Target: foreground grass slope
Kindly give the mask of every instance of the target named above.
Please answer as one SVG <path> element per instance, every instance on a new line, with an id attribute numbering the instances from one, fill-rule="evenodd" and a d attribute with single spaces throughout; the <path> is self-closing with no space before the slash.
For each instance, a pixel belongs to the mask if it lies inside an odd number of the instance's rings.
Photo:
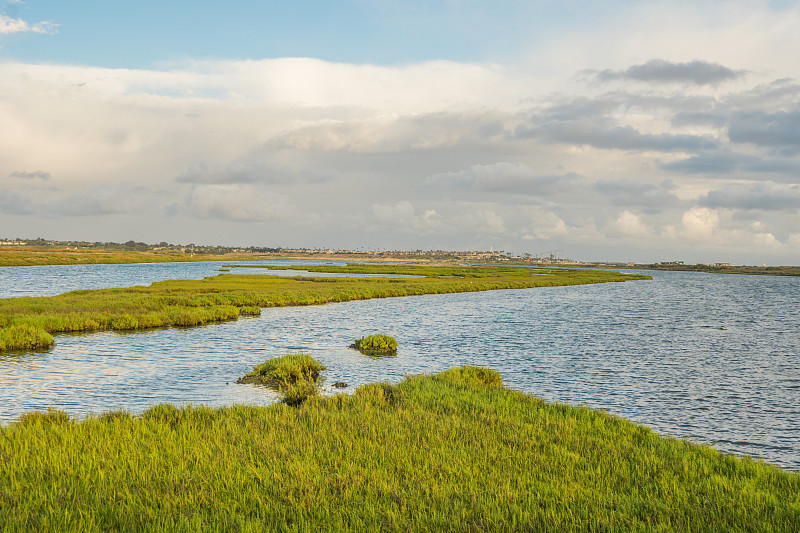
<path id="1" fill-rule="evenodd" d="M 797 531 L 800 520 L 800 475 L 757 461 L 720 454 L 708 447 L 658 436 L 646 428 L 602 412 L 556 404 L 502 388 L 497 372 L 465 366 L 432 376 L 410 377 L 398 385 L 363 385 L 351 396 L 312 398 L 295 408 L 283 405 L 221 408 L 157 406 L 137 417 L 118 412 L 79 422 L 69 420 L 65 413 L 29 414 L 0 432 L 0 530 L 303 531 L 511 531 Z"/>
<path id="2" fill-rule="evenodd" d="M 258 315 L 262 307 L 309 305 L 363 299 L 430 294 L 434 294 L 625 281 L 650 277 L 603 271 L 555 270 L 548 273 L 533 273 L 527 268 L 466 267 L 467 275 L 455 275 L 450 267 L 426 267 L 422 278 L 352 278 L 288 277 L 253 275 L 221 275 L 198 280 L 173 280 L 154 283 L 148 287 L 76 291 L 53 297 L 32 297 L 0 299 L 0 350 L 27 349 L 51 345 L 53 333 L 107 330 L 133 330 L 169 326 L 192 326 L 237 318 L 241 315 Z M 389 273 L 385 266 L 359 266 L 363 273 Z M 405 272 L 409 267 L 395 266 L 394 270 Z"/>

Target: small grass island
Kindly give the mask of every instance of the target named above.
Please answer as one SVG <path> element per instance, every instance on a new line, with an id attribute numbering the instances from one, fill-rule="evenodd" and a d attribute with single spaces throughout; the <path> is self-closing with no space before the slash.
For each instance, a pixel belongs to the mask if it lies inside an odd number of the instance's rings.
<path id="1" fill-rule="evenodd" d="M 355 340 L 349 347 L 357 350 L 366 355 L 379 356 L 387 356 L 396 355 L 398 343 L 394 337 L 383 334 L 375 334 Z"/>
<path id="2" fill-rule="evenodd" d="M 282 393 L 282 402 L 294 406 L 299 405 L 312 396 L 317 395 L 324 380 L 320 373 L 328 369 L 309 354 L 295 353 L 268 360 L 261 364 L 254 367 L 252 371 L 237 380 L 238 384 L 254 384 L 265 385 Z"/>

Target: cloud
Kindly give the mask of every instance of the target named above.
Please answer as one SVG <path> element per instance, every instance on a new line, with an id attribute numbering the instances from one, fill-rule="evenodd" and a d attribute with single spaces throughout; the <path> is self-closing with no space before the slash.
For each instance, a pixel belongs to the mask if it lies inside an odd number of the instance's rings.
<path id="1" fill-rule="evenodd" d="M 701 125 L 704 126 L 710 126 L 716 128 L 721 128 L 727 123 L 728 117 L 722 113 L 708 112 L 679 112 L 672 116 L 671 121 L 671 125 L 678 127 Z"/>
<path id="2" fill-rule="evenodd" d="M 37 208 L 38 212 L 45 216 L 89 217 L 106 215 L 139 214 L 157 211 L 157 206 L 161 204 L 158 193 L 147 187 L 128 184 L 113 185 L 113 184 L 99 186 L 54 200 L 40 203 Z"/>
<path id="3" fill-rule="evenodd" d="M 35 200 L 4 189 L 0 194 L 0 211 L 10 214 L 32 214 L 45 218 L 61 217 L 90 217 L 108 215 L 154 213 L 161 204 L 159 194 L 147 187 L 128 184 L 103 185 L 53 199 L 43 200 Z"/>
<path id="4" fill-rule="evenodd" d="M 642 221 L 641 217 L 625 209 L 615 220 L 608 224 L 608 229 L 611 236 L 624 237 L 646 237 L 653 235 L 653 228 Z"/>
<path id="5" fill-rule="evenodd" d="M 754 184 L 736 184 L 717 190 L 710 191 L 698 200 L 702 206 L 713 208 L 724 208 L 750 210 L 779 211 L 797 212 L 800 208 L 800 186 L 794 186 L 772 183 L 758 183 Z"/>
<path id="6" fill-rule="evenodd" d="M 683 213 L 681 221 L 680 236 L 691 241 L 709 241 L 714 235 L 719 225 L 719 215 L 716 210 L 705 207 L 694 207 Z"/>
<path id="7" fill-rule="evenodd" d="M 502 234 L 507 232 L 504 219 L 499 215 L 493 211 L 489 210 L 482 210 L 477 212 L 478 226 L 478 231 L 493 234 Z"/>
<path id="8" fill-rule="evenodd" d="M 593 75 L 598 82 L 607 82 L 620 80 L 627 81 L 639 81 L 649 83 L 684 83 L 698 85 L 714 85 L 744 77 L 748 72 L 741 70 L 734 70 L 715 63 L 699 60 L 695 60 L 690 62 L 676 63 L 660 59 L 654 59 L 642 64 L 634 65 L 622 71 L 607 70 L 599 71 L 585 71 Z"/>
<path id="9" fill-rule="evenodd" d="M 277 166 L 259 162 L 245 163 L 235 161 L 225 164 L 215 164 L 204 162 L 194 164 L 173 180 L 178 183 L 201 184 L 285 184 L 301 182 L 316 183 L 323 183 L 333 178 L 331 173 L 325 173 L 301 171 L 295 171 Z"/>
<path id="10" fill-rule="evenodd" d="M 212 218 L 240 222 L 269 222 L 284 219 L 294 214 L 296 210 L 289 202 L 287 197 L 250 184 L 212 184 L 210 185 L 194 185 L 185 199 L 184 208 L 188 213 L 197 218 Z"/>
<path id="11" fill-rule="evenodd" d="M 0 213 L 16 215 L 26 215 L 34 213 L 34 209 L 33 204 L 30 199 L 6 189 L 0 189 Z"/>
<path id="12" fill-rule="evenodd" d="M 42 171 L 35 171 L 31 172 L 23 171 L 15 171 L 11 173 L 10 172 L 9 177 L 21 178 L 30 180 L 33 179 L 50 180 L 52 176 L 50 173 Z"/>
<path id="13" fill-rule="evenodd" d="M 800 152 L 800 112 L 796 105 L 794 110 L 769 113 L 762 111 L 756 111 L 740 112 L 733 115 L 728 128 L 728 134 L 731 141 L 737 143 L 745 143 L 774 148 L 783 148 L 786 154 L 795 154 Z"/>
<path id="14" fill-rule="evenodd" d="M 426 186 L 451 190 L 468 189 L 476 191 L 538 196 L 548 196 L 568 191 L 580 177 L 574 173 L 560 174 L 538 174 L 531 168 L 521 163 L 499 162 L 485 165 L 473 165 L 464 170 L 434 174 L 428 177 L 425 182 Z"/>
<path id="15" fill-rule="evenodd" d="M 600 180 L 594 184 L 593 189 L 598 192 L 609 197 L 613 205 L 632 206 L 655 208 L 663 208 L 673 205 L 678 202 L 678 198 L 668 190 L 673 185 L 668 181 L 657 186 L 652 184 L 636 182 L 626 179 L 620 180 Z"/>
<path id="16" fill-rule="evenodd" d="M 519 138 L 536 138 L 547 142 L 571 144 L 581 146 L 587 145 L 595 148 L 631 151 L 656 151 L 665 152 L 686 151 L 690 152 L 715 148 L 718 144 L 717 140 L 705 136 L 663 133 L 656 134 L 642 133 L 631 126 L 608 125 L 595 120 L 581 118 L 574 120 L 557 120 L 531 125 L 520 125 L 514 133 Z"/>
<path id="17" fill-rule="evenodd" d="M 421 215 L 417 215 L 414 206 L 410 201 L 405 200 L 392 204 L 373 204 L 371 211 L 374 218 L 383 227 L 391 227 L 406 231 L 426 232 L 440 227 L 442 222 L 441 216 L 433 209 L 426 210 Z"/>
<path id="18" fill-rule="evenodd" d="M 59 24 L 48 21 L 43 21 L 30 25 L 25 20 L 10 17 L 0 13 L 0 34 L 10 34 L 28 32 L 40 34 L 54 34 L 58 32 Z"/>
<path id="19" fill-rule="evenodd" d="M 521 240 L 546 240 L 558 237 L 563 237 L 569 233 L 569 229 L 565 221 L 553 212 L 547 211 L 540 208 L 533 208 L 528 210 L 527 217 L 528 225 L 522 234 Z"/>
<path id="20" fill-rule="evenodd" d="M 664 170 L 675 171 L 690 174 L 728 175 L 741 172 L 756 173 L 785 174 L 787 178 L 796 181 L 800 170 L 800 163 L 791 159 L 773 158 L 763 158 L 746 154 L 730 152 L 714 152 L 700 154 L 684 159 L 660 165 Z"/>
<path id="21" fill-rule="evenodd" d="M 233 162 L 225 165 L 215 165 L 203 162 L 193 165 L 174 180 L 179 183 L 208 184 L 244 184 L 259 181 L 263 178 L 263 169 L 257 168 L 237 162 Z"/>
<path id="22" fill-rule="evenodd" d="M 391 153 L 415 151 L 427 151 L 457 146 L 469 143 L 479 143 L 503 133 L 502 113 L 497 111 L 470 110 L 466 111 L 444 111 L 433 113 L 413 113 L 409 115 L 400 115 L 396 113 L 380 113 L 352 118 L 307 121 L 293 127 L 277 136 L 269 143 L 277 149 L 289 148 L 310 151 L 337 151 L 351 153 Z"/>

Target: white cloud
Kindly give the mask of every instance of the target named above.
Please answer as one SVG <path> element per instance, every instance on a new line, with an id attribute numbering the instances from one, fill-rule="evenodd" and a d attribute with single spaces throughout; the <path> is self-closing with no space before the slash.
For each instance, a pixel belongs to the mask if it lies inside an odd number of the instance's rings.
<path id="1" fill-rule="evenodd" d="M 13 18 L 0 13 L 0 34 L 8 34 L 28 32 L 43 34 L 53 34 L 58 32 L 58 24 L 48 21 L 42 21 L 34 24 L 30 24 L 21 19 Z"/>
<path id="2" fill-rule="evenodd" d="M 379 223 L 380 227 L 386 227 L 398 229 L 402 231 L 426 232 L 438 228 L 441 224 L 441 218 L 434 208 L 427 210 L 418 216 L 413 205 L 410 201 L 401 201 L 394 204 L 374 204 L 371 209 L 374 219 Z"/>
<path id="3" fill-rule="evenodd" d="M 554 213 L 537 208 L 529 211 L 526 217 L 530 224 L 524 232 L 521 238 L 524 240 L 544 240 L 562 237 L 569 233 L 569 229 L 565 221 Z"/>
<path id="4" fill-rule="evenodd" d="M 624 237 L 647 237 L 652 235 L 654 231 L 652 227 L 644 223 L 639 215 L 637 215 L 627 210 L 625 210 L 614 220 L 607 226 L 612 235 Z"/>
<path id="5" fill-rule="evenodd" d="M 479 222 L 478 231 L 493 234 L 502 234 L 507 232 L 504 219 L 499 215 L 493 211 L 487 210 L 482 210 L 477 213 Z"/>
<path id="6" fill-rule="evenodd" d="M 695 207 L 683 213 L 681 221 L 681 229 L 680 233 L 681 237 L 696 241 L 707 241 L 711 240 L 719 224 L 719 215 L 716 210 L 703 207 Z"/>

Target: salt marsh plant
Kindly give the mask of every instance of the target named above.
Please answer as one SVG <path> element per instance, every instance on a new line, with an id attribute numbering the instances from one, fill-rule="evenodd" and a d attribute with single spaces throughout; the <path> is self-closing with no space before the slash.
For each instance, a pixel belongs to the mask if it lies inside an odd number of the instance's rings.
<path id="1" fill-rule="evenodd" d="M 296 406 L 317 393 L 324 380 L 320 373 L 327 368 L 308 354 L 295 353 L 268 360 L 261 364 L 255 366 L 252 371 L 236 381 L 241 384 L 256 384 L 265 385 L 279 391 L 283 394 L 282 401 L 288 405 Z"/>
<path id="2" fill-rule="evenodd" d="M 753 531 L 796 532 L 800 523 L 800 475 L 757 460 L 733 456 L 685 440 L 662 437 L 647 428 L 600 411 L 554 403 L 502 387 L 495 371 L 466 367 L 431 376 L 410 376 L 400 383 L 361 386 L 352 394 L 310 398 L 298 407 L 237 405 L 223 408 L 156 406 L 139 416 L 120 415 L 65 421 L 63 415 L 0 426 L 0 531 L 525 531 Z"/>
<path id="3" fill-rule="evenodd" d="M 374 334 L 356 340 L 349 346 L 367 355 L 376 355 L 387 356 L 396 354 L 398 344 L 395 338 L 391 336 L 383 334 Z"/>

